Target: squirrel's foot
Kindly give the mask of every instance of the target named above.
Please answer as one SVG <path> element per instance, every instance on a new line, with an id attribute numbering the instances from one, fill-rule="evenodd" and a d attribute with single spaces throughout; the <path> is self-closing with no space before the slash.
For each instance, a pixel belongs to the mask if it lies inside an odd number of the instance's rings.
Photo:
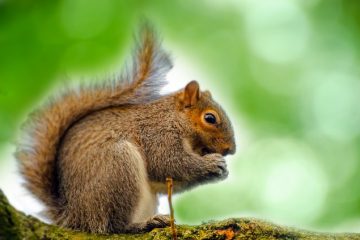
<path id="1" fill-rule="evenodd" d="M 170 226 L 170 216 L 168 215 L 155 215 L 147 221 L 145 222 L 137 223 L 133 223 L 127 226 L 126 228 L 126 232 L 129 233 L 141 233 L 148 232 L 154 229 L 155 228 L 163 228 L 169 226 Z"/>
<path id="2" fill-rule="evenodd" d="M 170 226 L 170 219 L 171 219 L 169 215 L 159 215 L 161 214 L 153 216 L 150 220 L 149 219 L 146 223 L 147 230 L 150 231 L 155 228 L 163 228 L 169 226 Z"/>

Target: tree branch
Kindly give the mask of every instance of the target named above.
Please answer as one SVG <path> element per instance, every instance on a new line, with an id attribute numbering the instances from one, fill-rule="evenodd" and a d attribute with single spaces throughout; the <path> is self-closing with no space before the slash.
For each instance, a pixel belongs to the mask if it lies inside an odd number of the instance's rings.
<path id="1" fill-rule="evenodd" d="M 197 226 L 184 226 L 186 225 L 177 226 L 178 239 L 205 239 L 212 240 L 221 239 L 225 240 L 238 239 L 288 239 L 286 240 L 304 239 L 308 240 L 315 239 L 360 239 L 360 234 L 333 234 L 317 233 L 279 226 L 259 220 L 253 219 L 230 219 L 222 221 L 216 222 L 211 222 Z M 0 189 L 0 239 L 80 239 L 116 239 L 120 240 L 125 239 L 154 239 L 159 240 L 172 238 L 172 233 L 170 228 L 160 229 L 155 229 L 148 233 L 132 235 L 128 234 L 104 235 L 97 235 L 67 230 L 53 225 L 46 224 L 31 216 L 27 216 L 13 208 L 8 202 L 2 191 Z"/>

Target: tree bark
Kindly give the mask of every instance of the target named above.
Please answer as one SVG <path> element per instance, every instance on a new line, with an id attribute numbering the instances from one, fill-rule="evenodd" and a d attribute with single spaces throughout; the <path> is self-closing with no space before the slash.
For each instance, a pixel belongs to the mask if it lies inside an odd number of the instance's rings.
<path id="1" fill-rule="evenodd" d="M 360 234 L 350 233 L 337 234 L 317 233 L 280 226 L 256 219 L 227 219 L 229 220 L 211 222 L 196 226 L 189 226 L 183 225 L 177 226 L 178 239 L 215 239 L 221 239 L 225 240 L 238 239 L 284 239 L 288 240 L 303 239 L 309 240 L 314 239 L 360 239 Z M 104 235 L 97 235 L 68 230 L 57 226 L 46 224 L 31 216 L 28 216 L 14 209 L 9 203 L 0 189 L 0 240 L 25 239 L 110 239 L 150 239 L 159 240 L 172 238 L 172 233 L 170 228 L 159 229 L 155 229 L 150 232 L 142 234 L 126 234 Z"/>

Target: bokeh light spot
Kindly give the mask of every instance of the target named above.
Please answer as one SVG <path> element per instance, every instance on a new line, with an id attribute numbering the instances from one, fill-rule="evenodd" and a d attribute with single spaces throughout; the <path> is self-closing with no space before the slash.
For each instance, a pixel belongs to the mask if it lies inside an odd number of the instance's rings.
<path id="1" fill-rule="evenodd" d="M 287 138 L 272 138 L 264 140 L 257 141 L 252 144 L 243 155 L 243 160 L 236 163 L 238 174 L 238 182 L 243 182 L 247 184 L 246 196 L 254 203 L 254 208 L 258 209 L 256 213 L 278 222 L 286 224 L 298 224 L 306 222 L 309 224 L 314 221 L 321 215 L 328 191 L 328 178 L 314 152 L 309 146 L 295 139 Z"/>
<path id="2" fill-rule="evenodd" d="M 305 158 L 301 153 L 294 153 L 293 157 L 282 159 L 271 167 L 265 181 L 265 186 L 263 198 L 262 197 L 264 205 L 271 214 L 280 218 L 284 215 L 289 218 L 310 222 L 315 219 L 320 215 L 322 206 L 324 203 L 326 194 L 324 174 L 319 166 L 315 162 Z"/>
<path id="3" fill-rule="evenodd" d="M 247 26 L 247 35 L 250 46 L 254 53 L 265 60 L 276 63 L 284 63 L 295 60 L 302 56 L 306 48 L 310 33 L 310 29 L 306 15 L 303 12 L 293 1 L 278 0 L 276 1 L 261 1 L 261 5 L 258 1 L 248 1 L 248 9 L 244 12 Z"/>
<path id="4" fill-rule="evenodd" d="M 340 140 L 348 140 L 357 136 L 360 131 L 360 110 L 359 106 L 360 98 L 360 82 L 354 77 L 345 73 L 338 72 L 338 73 L 327 74 L 326 76 L 321 76 L 322 78 L 315 87 L 313 95 L 312 115 L 313 113 L 315 127 L 322 133 L 333 138 Z"/>

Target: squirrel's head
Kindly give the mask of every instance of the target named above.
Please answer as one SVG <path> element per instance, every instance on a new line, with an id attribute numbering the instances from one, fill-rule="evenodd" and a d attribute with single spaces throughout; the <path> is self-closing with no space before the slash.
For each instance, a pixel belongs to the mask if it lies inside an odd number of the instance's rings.
<path id="1" fill-rule="evenodd" d="M 201 155 L 205 155 L 211 153 L 218 153 L 224 156 L 228 154 L 234 154 L 236 149 L 233 129 L 230 121 L 224 110 L 213 100 L 209 91 L 200 91 L 199 84 L 195 81 L 191 81 L 179 94 L 179 102 L 180 110 L 185 114 L 191 125 L 191 132 L 194 133 L 190 140 L 194 149 L 193 150 Z"/>

